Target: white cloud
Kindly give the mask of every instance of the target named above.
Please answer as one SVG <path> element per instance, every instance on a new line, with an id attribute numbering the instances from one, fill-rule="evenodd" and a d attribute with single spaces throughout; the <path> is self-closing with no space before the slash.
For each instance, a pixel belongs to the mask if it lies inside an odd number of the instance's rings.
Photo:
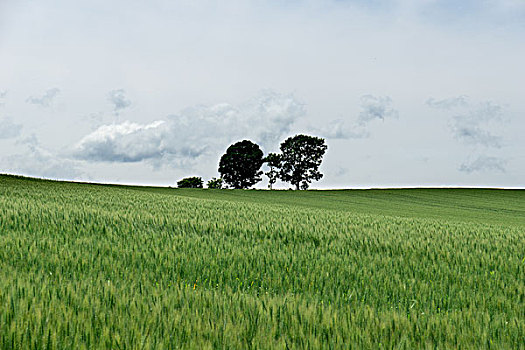
<path id="1" fill-rule="evenodd" d="M 227 147 L 230 142 L 246 138 L 251 139 L 265 147 L 272 147 L 284 136 L 290 132 L 292 124 L 305 113 L 304 106 L 292 95 L 281 94 L 271 91 L 264 91 L 257 97 L 236 107 L 226 103 L 188 108 L 175 115 L 169 115 L 166 119 L 147 124 L 126 122 L 119 124 L 104 125 L 82 139 L 75 147 L 74 156 L 79 159 L 92 161 L 115 162 L 131 162 L 150 161 L 154 166 L 165 163 L 174 164 L 193 160 L 203 155 L 212 153 Z"/>
<path id="2" fill-rule="evenodd" d="M 122 162 L 135 162 L 157 157 L 162 156 L 166 151 L 163 145 L 163 139 L 165 131 L 164 121 L 158 121 L 145 125 L 135 123 L 125 122 L 121 124 L 106 125 L 102 126 L 92 133 L 83 138 L 78 145 L 76 152 L 78 158 L 83 159 Z"/>
<path id="3" fill-rule="evenodd" d="M 27 103 L 40 105 L 44 107 L 49 107 L 52 103 L 56 96 L 59 94 L 60 90 L 57 88 L 53 88 L 46 91 L 45 94 L 39 97 L 29 96 L 26 100 Z"/>

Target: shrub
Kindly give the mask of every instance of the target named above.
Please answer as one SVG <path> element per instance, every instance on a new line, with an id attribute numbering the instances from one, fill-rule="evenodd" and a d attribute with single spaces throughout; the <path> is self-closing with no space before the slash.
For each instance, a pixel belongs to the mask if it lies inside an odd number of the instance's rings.
<path id="1" fill-rule="evenodd" d="M 177 182 L 178 189 L 179 188 L 203 188 L 203 181 L 201 177 L 186 177 L 188 178 L 184 178 Z"/>
<path id="2" fill-rule="evenodd" d="M 215 177 L 213 178 L 207 182 L 207 187 L 210 189 L 222 189 L 223 182 L 222 178 L 215 178 Z"/>

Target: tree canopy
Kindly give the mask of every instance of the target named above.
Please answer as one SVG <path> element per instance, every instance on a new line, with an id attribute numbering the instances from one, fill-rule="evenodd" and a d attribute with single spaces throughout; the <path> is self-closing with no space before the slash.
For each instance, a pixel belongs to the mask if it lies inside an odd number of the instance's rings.
<path id="1" fill-rule="evenodd" d="M 248 188 L 260 181 L 262 172 L 260 169 L 263 163 L 263 153 L 258 145 L 248 140 L 244 140 L 229 146 L 225 154 L 221 157 L 218 170 L 225 183 L 236 189 L 243 189 Z"/>
<path id="2" fill-rule="evenodd" d="M 281 180 L 291 183 L 297 189 L 308 189 L 310 183 L 321 179 L 323 175 L 319 170 L 323 157 L 327 149 L 324 139 L 307 135 L 299 134 L 285 140 L 280 146 L 281 152 L 281 160 L 282 162 L 279 176 Z"/>

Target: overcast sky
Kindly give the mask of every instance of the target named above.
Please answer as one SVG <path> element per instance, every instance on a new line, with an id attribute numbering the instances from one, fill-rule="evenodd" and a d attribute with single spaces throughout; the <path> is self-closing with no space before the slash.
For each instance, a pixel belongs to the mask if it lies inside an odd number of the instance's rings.
<path id="1" fill-rule="evenodd" d="M 322 167 L 325 177 L 314 188 L 384 187 L 396 186 L 466 186 L 525 187 L 525 0 L 383 0 L 195 1 L 160 0 L 140 1 L 0 0 L 0 173 L 13 173 L 47 178 L 135 184 L 172 185 L 181 177 L 199 175 L 206 180 L 217 175 L 218 160 L 231 143 L 248 138 L 258 143 L 265 153 L 277 151 L 284 138 L 301 132 L 326 138 L 328 149 Z"/>

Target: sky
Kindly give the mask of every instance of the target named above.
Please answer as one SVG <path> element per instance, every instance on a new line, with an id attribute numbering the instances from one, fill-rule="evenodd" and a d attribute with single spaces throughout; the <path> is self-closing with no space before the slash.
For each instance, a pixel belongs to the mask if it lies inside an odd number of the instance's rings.
<path id="1" fill-rule="evenodd" d="M 347 188 L 441 186 L 496 187 L 525 187 L 525 0 L 394 0 L 310 0 L 134 1 L 0 0 L 0 172 L 63 180 L 167 186 L 186 176 L 218 177 L 218 160 L 230 144 L 247 138 L 257 143 L 265 153 L 278 151 L 281 141 L 300 132 L 325 138 L 328 148 L 321 169 L 325 177 L 311 188 Z M 278 183 L 276 187 L 287 188 L 289 184 Z M 267 188 L 266 179 L 257 186 Z"/>

